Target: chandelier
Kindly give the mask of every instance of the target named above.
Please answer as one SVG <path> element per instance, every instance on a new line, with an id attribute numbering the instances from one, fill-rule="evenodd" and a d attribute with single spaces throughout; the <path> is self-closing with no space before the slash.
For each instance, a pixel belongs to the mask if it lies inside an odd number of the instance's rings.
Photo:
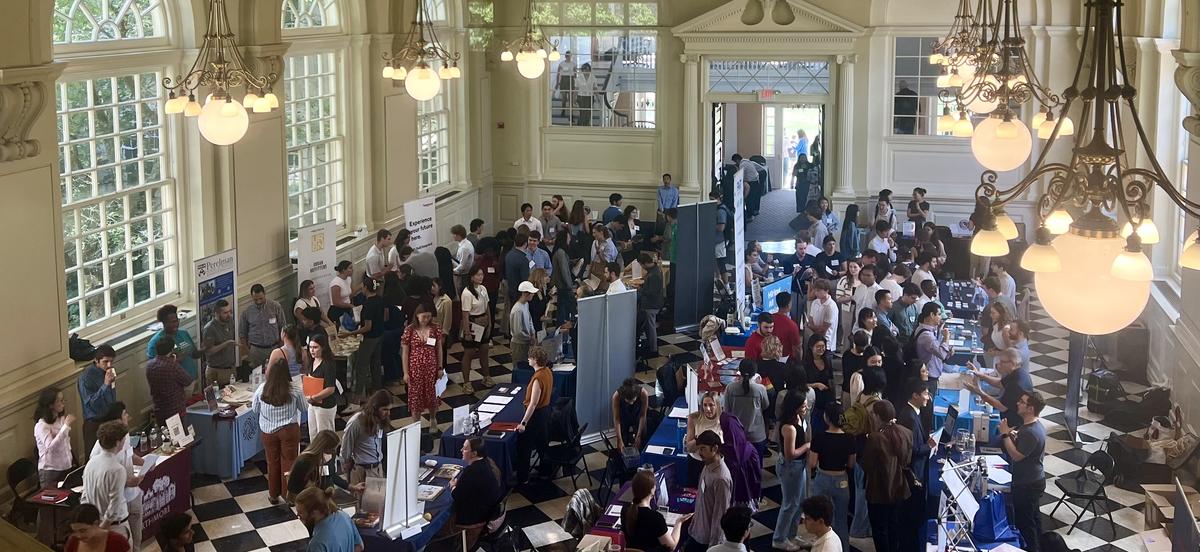
<path id="1" fill-rule="evenodd" d="M 557 49 L 557 44 L 551 43 L 540 30 L 535 30 L 533 26 L 532 11 L 532 0 L 528 0 L 523 20 L 523 34 L 517 39 L 504 45 L 501 55 L 501 62 L 515 61 L 519 73 L 527 79 L 537 79 L 546 71 L 547 61 L 556 63 L 561 57 Z"/>
<path id="2" fill-rule="evenodd" d="M 182 114 L 186 117 L 198 117 L 198 125 L 201 135 L 215 145 L 230 145 L 240 140 L 246 133 L 249 121 L 246 109 L 250 108 L 256 113 L 263 113 L 279 107 L 279 100 L 271 90 L 278 76 L 274 73 L 259 75 L 248 69 L 235 41 L 227 15 L 224 0 L 210 0 L 206 31 L 196 59 L 187 73 L 174 79 L 164 77 L 161 84 L 169 93 L 163 109 L 166 114 Z M 242 86 L 246 87 L 246 93 L 240 102 L 233 98 L 230 90 Z M 197 100 L 197 89 L 207 88 L 211 91 L 205 98 L 203 107 Z"/>
<path id="3" fill-rule="evenodd" d="M 929 64 L 943 66 L 942 73 L 937 80 L 936 85 L 941 88 L 962 86 L 966 81 L 961 71 L 974 72 L 974 61 L 982 41 L 980 37 L 986 34 L 988 27 L 980 23 L 972 12 L 970 0 L 959 0 L 958 8 L 952 25 L 945 37 L 933 44 L 933 52 L 928 59 Z M 990 0 L 978 0 L 978 6 L 975 11 L 984 17 L 990 9 Z"/>
<path id="4" fill-rule="evenodd" d="M 450 53 L 442 44 L 436 35 L 425 0 L 417 0 L 417 13 L 401 48 L 394 53 L 384 53 L 382 57 L 386 63 L 382 71 L 383 78 L 404 81 L 407 93 L 416 100 L 424 101 L 432 99 L 440 92 L 443 80 L 461 79 L 462 74 L 457 63 L 461 56 L 458 52 Z M 435 71 L 435 65 L 440 66 Z"/>
<path id="5" fill-rule="evenodd" d="M 990 115 L 970 132 L 973 153 L 978 162 L 986 168 L 995 171 L 1008 171 L 1017 168 L 1028 159 L 1032 150 L 1033 132 L 1042 138 L 1048 138 L 1057 124 L 1052 110 L 1062 104 L 1062 99 L 1041 83 L 1033 70 L 1020 28 L 1017 4 L 1012 0 L 1001 0 L 999 9 L 995 15 L 990 39 L 982 42 L 974 60 L 975 66 L 972 78 L 956 91 L 943 90 L 940 95 L 944 98 L 953 93 L 959 104 L 965 106 L 967 111 Z M 1030 126 L 1026 126 L 1017 115 L 1021 106 L 1034 101 L 1040 106 L 1039 113 L 1034 116 Z M 1072 135 L 1075 127 L 1069 118 L 1065 118 L 1058 134 Z"/>
<path id="6" fill-rule="evenodd" d="M 1200 217 L 1200 204 L 1188 200 L 1173 186 L 1157 160 L 1139 118 L 1125 50 L 1121 16 L 1122 0 L 1088 0 L 1082 48 L 1072 83 L 1064 92 L 1063 114 L 1076 102 L 1080 103 L 1080 132 L 1074 139 L 1069 163 L 1046 161 L 1052 145 L 1064 135 L 1069 118 L 1058 118 L 1032 170 L 1010 189 L 998 190 L 996 171 L 986 169 L 976 192 L 977 201 L 991 207 L 992 217 L 985 221 L 971 243 L 972 254 L 997 257 L 1008 254 L 1008 240 L 1017 237 L 1016 227 L 1003 208 L 1045 178 L 1049 184 L 1037 200 L 1039 225 L 1036 242 L 1023 254 L 1020 266 L 1035 273 L 1035 284 L 1040 301 L 1050 315 L 1068 329 L 1090 335 L 1103 335 L 1122 329 L 1138 317 L 1147 302 L 1153 269 L 1141 246 L 1158 242 L 1158 231 L 1150 216 L 1149 192 L 1156 188 L 1189 216 Z M 1182 267 L 1200 270 L 1200 242 L 1194 232 L 1180 259 Z M 1141 147 L 1149 168 L 1133 167 L 1125 138 L 1136 134 L 1137 141 L 1128 145 Z M 1120 231 L 1113 215 L 1121 214 L 1130 222 Z"/>

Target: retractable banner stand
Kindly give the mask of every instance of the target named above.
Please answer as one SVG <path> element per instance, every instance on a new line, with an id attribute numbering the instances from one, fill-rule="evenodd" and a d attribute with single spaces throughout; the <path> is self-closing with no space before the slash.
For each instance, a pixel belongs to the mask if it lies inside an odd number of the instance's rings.
<path id="1" fill-rule="evenodd" d="M 310 280 L 314 282 L 316 297 L 323 308 L 327 308 L 332 304 L 329 295 L 329 282 L 333 279 L 336 263 L 336 223 L 332 220 L 298 229 L 297 248 L 297 278 L 299 282 Z"/>
<path id="2" fill-rule="evenodd" d="M 610 395 L 606 392 L 584 392 L 583 390 L 606 390 L 615 389 L 627 378 L 632 377 L 635 371 L 636 325 L 636 290 L 631 290 L 613 295 L 598 295 L 578 300 L 577 361 L 577 383 L 576 410 L 580 425 L 589 424 L 589 434 L 612 430 Z"/>
<path id="3" fill-rule="evenodd" d="M 736 312 L 738 322 L 741 323 L 748 314 L 747 306 L 745 264 L 745 204 L 743 195 L 745 187 L 743 170 L 739 170 L 733 175 L 734 219 L 734 250 Z"/>
<path id="4" fill-rule="evenodd" d="M 674 324 L 677 331 L 695 329 L 703 316 L 711 312 L 713 301 L 713 279 L 717 268 L 715 254 L 715 248 L 720 237 L 716 231 L 717 201 L 680 205 L 678 209 L 677 226 L 675 242 L 676 253 L 672 262 L 671 279 L 674 286 Z"/>
<path id="5" fill-rule="evenodd" d="M 406 202 L 404 206 L 404 213 L 406 228 L 411 232 L 410 245 L 415 252 L 427 252 L 432 253 L 437 243 L 435 197 L 429 197 Z"/>
<path id="6" fill-rule="evenodd" d="M 388 452 L 382 528 L 389 538 L 393 539 L 410 537 L 428 522 L 424 518 L 424 505 L 417 499 L 418 475 L 420 468 L 420 422 L 415 422 L 403 428 L 395 430 L 386 435 Z"/>
<path id="7" fill-rule="evenodd" d="M 237 262 L 236 249 L 232 249 L 195 261 L 194 266 L 198 300 L 197 335 L 202 344 L 204 340 L 203 329 L 215 316 L 216 303 L 223 299 L 229 303 L 234 314 L 233 327 L 237 328 L 236 317 L 239 311 L 236 301 L 237 279 Z M 199 375 L 203 375 L 202 369 Z"/>

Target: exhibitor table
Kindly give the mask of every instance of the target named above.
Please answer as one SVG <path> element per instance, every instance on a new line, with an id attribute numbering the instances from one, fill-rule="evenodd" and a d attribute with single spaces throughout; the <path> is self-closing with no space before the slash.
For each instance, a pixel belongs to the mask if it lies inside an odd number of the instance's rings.
<path id="1" fill-rule="evenodd" d="M 505 431 L 498 437 L 488 435 L 485 428 L 484 439 L 488 455 L 497 465 L 501 473 L 501 483 L 506 485 L 512 480 L 517 452 L 517 433 L 513 431 Z M 523 385 L 505 384 L 494 387 L 491 393 L 473 407 L 473 411 L 485 404 L 492 404 L 487 402 L 492 397 L 511 397 L 512 399 L 497 412 L 493 414 L 492 423 L 519 423 L 524 414 L 523 398 L 525 389 Z M 440 455 L 447 457 L 459 456 L 463 443 L 472 435 L 455 435 L 451 429 L 441 436 Z M 486 413 L 480 412 L 481 417 Z"/>
<path id="2" fill-rule="evenodd" d="M 364 544 L 364 549 L 368 551 L 413 552 L 424 549 L 452 517 L 453 500 L 449 487 L 451 479 L 433 478 L 432 474 L 419 483 L 440 486 L 444 489 L 435 499 L 424 503 L 425 514 L 430 516 L 429 522 L 421 527 L 420 532 L 407 538 L 390 539 L 387 535 L 379 531 L 377 527 L 358 527 Z M 437 466 L 433 468 L 433 473 L 442 466 L 450 464 L 465 466 L 465 462 L 458 458 L 424 455 L 421 459 L 422 464 L 429 459 L 437 462 Z"/>

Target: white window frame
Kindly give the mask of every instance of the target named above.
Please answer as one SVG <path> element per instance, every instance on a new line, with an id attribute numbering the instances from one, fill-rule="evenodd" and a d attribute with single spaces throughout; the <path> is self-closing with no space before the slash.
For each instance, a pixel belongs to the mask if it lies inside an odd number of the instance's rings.
<path id="1" fill-rule="evenodd" d="M 952 137 L 949 132 L 939 134 L 936 130 L 937 119 L 941 116 L 943 107 L 949 103 L 952 115 L 957 116 L 953 100 L 945 103 L 936 93 L 932 95 L 921 95 L 921 79 L 935 80 L 940 72 L 940 68 L 928 63 L 928 54 L 925 50 L 927 45 L 939 39 L 932 36 L 904 36 L 898 35 L 892 37 L 891 79 L 888 84 L 889 88 L 888 125 L 887 135 L 891 137 Z M 908 81 L 909 89 L 914 90 L 917 94 L 911 97 L 916 99 L 918 111 L 912 118 L 914 122 L 914 131 L 910 133 L 896 132 L 897 116 L 895 112 L 895 101 L 898 97 L 896 87 L 901 79 Z M 921 44 L 916 55 L 900 55 L 900 40 L 921 40 Z M 900 59 L 917 61 L 918 66 L 917 75 L 901 74 L 898 70 Z M 924 103 L 929 103 L 929 112 L 921 114 L 921 109 Z M 936 70 L 938 73 L 926 74 L 926 70 Z M 922 102 L 923 98 L 930 98 L 929 102 Z M 910 116 L 900 116 L 906 119 Z M 926 129 L 923 133 L 922 128 Z"/>
<path id="2" fill-rule="evenodd" d="M 444 87 L 432 100 L 418 101 L 417 114 L 417 170 L 418 192 L 421 197 L 442 192 L 453 183 L 450 166 L 451 143 L 450 132 L 450 111 L 449 107 L 450 97 L 449 91 Z M 437 147 L 428 147 L 426 144 L 437 139 Z"/>

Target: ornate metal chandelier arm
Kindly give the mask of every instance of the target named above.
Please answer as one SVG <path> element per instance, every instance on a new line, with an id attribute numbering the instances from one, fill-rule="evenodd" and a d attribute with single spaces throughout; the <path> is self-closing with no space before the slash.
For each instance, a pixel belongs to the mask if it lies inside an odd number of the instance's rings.
<path id="1" fill-rule="evenodd" d="M 262 75 L 254 73 L 247 69 L 248 65 L 242 55 L 240 50 L 235 44 L 230 49 L 232 57 L 234 58 L 237 69 L 230 73 L 236 73 L 248 83 L 261 91 L 270 89 L 279 76 L 273 72 Z"/>
<path id="2" fill-rule="evenodd" d="M 1069 166 L 1062 163 L 1051 163 L 1040 166 L 1036 171 L 1030 173 L 1008 189 L 1000 189 L 996 184 L 999 175 L 993 170 L 986 170 L 981 174 L 980 183 L 976 191 L 976 198 L 987 198 L 994 209 L 1001 207 L 1026 194 L 1028 190 L 1044 176 L 1048 174 L 1069 172 Z"/>
<path id="3" fill-rule="evenodd" d="M 1028 58 L 1028 52 L 1025 48 L 1026 43 L 1020 28 L 1019 8 L 1017 2 L 1010 0 L 1004 0 L 1010 3 L 1011 7 L 1012 27 L 1015 33 L 1012 38 L 1019 47 L 1018 61 L 1019 67 L 1017 75 L 1025 75 L 1026 82 L 1015 85 L 1013 94 L 1029 94 L 1043 106 L 1047 108 L 1054 108 L 1061 104 L 1061 98 L 1041 83 Z"/>
<path id="4" fill-rule="evenodd" d="M 1135 175 L 1141 177 L 1166 193 L 1173 203 L 1190 216 L 1200 218 L 1200 203 L 1195 202 L 1190 200 L 1184 195 L 1168 181 L 1160 178 L 1154 172 L 1143 169 L 1135 169 L 1127 171 L 1127 174 Z"/>

